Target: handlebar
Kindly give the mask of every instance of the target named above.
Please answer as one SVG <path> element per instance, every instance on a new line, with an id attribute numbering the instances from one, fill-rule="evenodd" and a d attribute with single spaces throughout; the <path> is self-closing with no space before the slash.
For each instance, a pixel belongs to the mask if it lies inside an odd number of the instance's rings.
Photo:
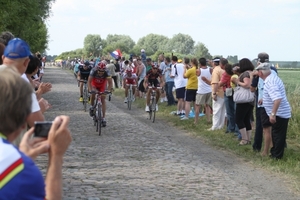
<path id="1" fill-rule="evenodd" d="M 88 93 L 92 94 L 96 94 L 100 95 L 105 94 L 112 94 L 112 92 L 108 91 L 101 92 L 97 91 L 91 91 Z"/>
<path id="2" fill-rule="evenodd" d="M 148 86 L 149 89 L 162 89 L 162 87 L 160 87 Z"/>

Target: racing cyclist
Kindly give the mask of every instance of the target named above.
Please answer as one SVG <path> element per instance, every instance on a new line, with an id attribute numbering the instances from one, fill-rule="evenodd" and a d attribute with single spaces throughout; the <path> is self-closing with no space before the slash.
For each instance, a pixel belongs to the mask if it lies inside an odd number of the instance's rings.
<path id="1" fill-rule="evenodd" d="M 112 80 L 110 72 L 106 67 L 106 65 L 105 61 L 103 61 L 99 63 L 98 62 L 98 66 L 95 66 L 90 72 L 90 74 L 88 80 L 88 85 L 89 91 L 94 91 L 105 92 L 106 88 L 107 85 L 107 91 L 112 91 Z M 106 125 L 105 117 L 106 109 L 106 104 L 105 100 L 106 96 L 104 93 L 102 96 L 101 94 L 102 110 L 102 126 L 105 127 Z M 91 98 L 90 116 L 93 117 L 94 113 L 94 107 L 95 93 L 92 93 Z"/>
<path id="2" fill-rule="evenodd" d="M 85 61 L 84 65 L 80 65 L 78 69 L 77 79 L 78 81 L 81 80 L 88 80 L 89 75 L 92 68 L 92 67 L 89 62 L 90 61 Z M 82 102 L 83 102 L 83 84 L 85 83 L 81 82 L 80 83 L 80 96 L 79 101 Z"/>
<path id="3" fill-rule="evenodd" d="M 159 69 L 157 64 L 154 64 L 150 70 L 147 73 L 144 80 L 144 88 L 148 88 L 148 86 L 154 86 L 155 88 L 159 87 L 163 87 L 164 85 L 164 78 L 160 69 Z M 150 98 L 150 91 L 152 90 L 147 89 L 146 106 L 145 111 L 147 112 L 151 111 L 149 110 Z M 156 111 L 158 111 L 158 107 L 157 103 L 160 97 L 160 92 L 158 89 L 156 92 Z M 158 79 L 159 77 L 160 81 L 159 83 Z"/>
<path id="4" fill-rule="evenodd" d="M 127 103 L 128 101 L 128 94 L 129 84 L 132 84 L 132 91 L 133 97 L 133 101 L 135 100 L 134 96 L 136 87 L 137 85 L 137 76 L 133 71 L 131 68 L 127 68 L 125 74 L 123 78 L 123 86 L 125 89 L 125 98 L 124 103 Z"/>

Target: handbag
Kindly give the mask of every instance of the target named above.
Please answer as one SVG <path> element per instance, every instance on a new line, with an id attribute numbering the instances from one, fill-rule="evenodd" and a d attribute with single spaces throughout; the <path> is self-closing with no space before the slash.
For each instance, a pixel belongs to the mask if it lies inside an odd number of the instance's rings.
<path id="1" fill-rule="evenodd" d="M 236 103 L 249 103 L 254 101 L 255 97 L 255 96 L 254 92 L 251 92 L 250 88 L 248 89 L 245 88 L 240 86 L 238 86 L 234 89 L 233 100 Z"/>
<path id="2" fill-rule="evenodd" d="M 231 97 L 233 94 L 233 89 L 231 88 L 226 88 L 225 90 L 225 94 L 227 97 Z"/>

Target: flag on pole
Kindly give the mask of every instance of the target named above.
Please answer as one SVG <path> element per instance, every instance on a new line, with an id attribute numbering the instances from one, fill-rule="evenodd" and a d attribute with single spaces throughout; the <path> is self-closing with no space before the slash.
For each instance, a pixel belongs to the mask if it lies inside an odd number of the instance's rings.
<path id="1" fill-rule="evenodd" d="M 121 49 L 117 49 L 109 54 L 111 55 L 111 56 L 116 59 L 119 58 L 121 58 L 122 54 L 120 50 Z"/>

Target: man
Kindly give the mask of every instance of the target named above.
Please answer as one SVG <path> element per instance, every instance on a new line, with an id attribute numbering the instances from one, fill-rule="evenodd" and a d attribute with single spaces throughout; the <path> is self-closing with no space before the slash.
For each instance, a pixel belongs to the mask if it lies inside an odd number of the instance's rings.
<path id="1" fill-rule="evenodd" d="M 170 57 L 166 57 L 164 62 L 163 62 L 165 66 L 164 69 L 163 74 L 166 82 L 165 87 L 166 94 L 167 98 L 168 106 L 171 106 L 175 104 L 174 96 L 173 96 L 174 78 L 171 78 L 170 73 L 171 75 L 171 61 Z"/>
<path id="2" fill-rule="evenodd" d="M 139 96 L 141 99 L 144 95 L 145 91 L 145 89 L 143 85 L 145 76 L 146 76 L 146 67 L 142 61 L 141 58 L 139 58 L 137 59 L 138 63 L 137 72 L 136 74 L 138 78 L 138 86 Z"/>
<path id="3" fill-rule="evenodd" d="M 71 141 L 70 131 L 68 130 L 69 118 L 65 116 L 56 117 L 49 132 L 48 139 L 38 138 L 31 138 L 34 132 L 33 128 L 26 132 L 21 142 L 19 150 L 11 144 L 20 134 L 31 111 L 31 100 L 32 87 L 14 71 L 12 67 L 6 67 L 0 71 L 0 91 L 1 95 L 0 102 L 0 122 L 0 172 L 1 176 L 0 187 L 0 199 L 8 199 L 12 200 L 23 199 L 62 199 L 62 172 L 63 156 L 67 149 Z M 42 174 L 33 161 L 39 154 L 49 152 L 48 168 L 45 181 L 44 182 Z"/>
<path id="4" fill-rule="evenodd" d="M 152 64 L 153 66 L 152 59 L 151 58 L 147 58 L 146 61 L 146 72 L 147 74 L 149 70 L 152 69 Z"/>
<path id="5" fill-rule="evenodd" d="M 182 116 L 180 115 L 185 115 L 185 107 L 184 103 L 185 93 L 185 88 L 188 80 L 183 77 L 184 73 L 184 66 L 182 63 L 178 63 L 178 58 L 175 56 L 173 56 L 172 59 L 172 67 L 170 77 L 173 78 L 174 78 L 174 83 L 176 91 L 176 97 L 178 101 L 177 106 L 177 111 L 175 115 Z"/>
<path id="6" fill-rule="evenodd" d="M 8 42 L 13 39 L 14 39 L 14 35 L 10 32 L 9 31 L 5 31 L 1 33 L 0 36 L 0 43 L 1 43 L 6 46 L 7 46 Z"/>
<path id="7" fill-rule="evenodd" d="M 286 140 L 286 136 L 288 125 L 289 118 L 291 117 L 291 110 L 289 102 L 288 102 L 283 82 L 277 75 L 271 72 L 270 63 L 262 63 L 256 68 L 259 77 L 264 80 L 263 97 L 262 101 L 267 115 L 266 114 L 265 119 L 262 114 L 262 121 L 269 121 L 272 126 L 272 138 L 273 146 L 271 149 L 271 157 L 276 159 L 280 159 L 283 157 Z"/>
<path id="8" fill-rule="evenodd" d="M 225 121 L 225 115 L 226 109 L 225 111 L 224 93 L 223 88 L 218 86 L 219 83 L 224 72 L 224 66 L 229 62 L 225 59 L 216 58 L 213 60 L 214 66 L 215 66 L 213 70 L 211 83 L 212 89 L 213 109 L 213 118 L 212 122 L 213 122 L 212 126 L 209 130 L 215 130 L 222 129 L 224 125 Z M 219 64 L 221 60 L 221 65 L 219 65 Z"/>
<path id="9" fill-rule="evenodd" d="M 115 59 L 115 64 L 114 62 L 115 67 L 115 71 L 116 77 L 114 80 L 116 88 L 119 88 L 120 86 L 120 70 L 121 72 L 120 68 L 119 59 Z"/>
<path id="10" fill-rule="evenodd" d="M 29 58 L 30 54 L 31 56 L 30 49 L 27 43 L 19 38 L 16 38 L 9 41 L 8 44 L 5 49 L 4 54 L 2 57 L 4 65 L 17 67 L 16 68 L 23 79 L 27 81 L 29 85 L 29 81 L 26 76 L 25 73 L 26 70 L 30 60 Z M 32 103 L 31 112 L 27 120 L 28 125 L 31 127 L 33 126 L 35 121 L 44 121 L 44 117 L 39 106 L 43 104 L 43 102 L 38 102 L 36 95 L 33 91 L 31 95 L 32 97 Z"/>
<path id="11" fill-rule="evenodd" d="M 144 65 L 146 65 L 146 59 L 147 57 L 144 49 L 141 49 L 141 59 Z"/>
<path id="12" fill-rule="evenodd" d="M 116 80 L 117 76 L 116 78 L 116 71 L 115 73 L 116 67 L 114 63 L 114 60 L 111 59 L 108 63 L 106 67 L 110 72 L 112 78 L 114 82 L 112 83 L 116 84 L 113 86 L 117 87 Z"/>
<path id="13" fill-rule="evenodd" d="M 164 85 L 164 80 L 162 74 L 157 65 L 153 65 L 151 70 L 148 71 L 144 80 L 144 88 L 148 88 L 148 86 L 154 86 L 155 88 L 159 87 L 163 87 Z M 150 111 L 149 107 L 150 103 L 150 89 L 147 90 L 146 104 L 145 111 L 148 112 Z M 158 107 L 157 103 L 160 97 L 160 92 L 158 89 L 156 92 L 156 111 L 158 111 Z M 159 77 L 160 81 L 158 79 Z"/>
<path id="14" fill-rule="evenodd" d="M 91 66 L 89 61 L 87 61 L 83 64 L 85 65 L 80 65 L 78 69 L 77 79 L 78 81 L 81 80 L 85 80 L 87 81 L 91 70 L 92 68 L 92 64 Z M 83 84 L 85 83 L 81 82 L 80 83 L 80 97 L 79 101 L 82 102 L 83 102 Z"/>
<path id="15" fill-rule="evenodd" d="M 90 92 L 93 91 L 105 92 L 107 84 L 108 84 L 107 90 L 112 92 L 112 80 L 110 72 L 106 67 L 106 65 L 105 61 L 101 61 L 98 65 L 91 70 L 90 73 L 88 80 L 88 87 Z M 102 112 L 103 116 L 102 121 L 102 126 L 105 127 L 106 125 L 105 117 L 106 111 L 106 100 L 105 102 L 106 95 L 102 95 L 101 97 L 102 107 Z M 94 115 L 94 107 L 95 93 L 92 93 L 91 97 L 91 101 L 90 116 L 93 117 Z"/>
<path id="16" fill-rule="evenodd" d="M 124 103 L 127 103 L 128 101 L 128 90 L 130 86 L 131 83 L 132 86 L 133 101 L 135 100 L 134 93 L 135 95 L 135 91 L 137 84 L 137 75 L 134 73 L 133 72 L 131 68 L 127 68 L 127 69 L 123 78 L 123 85 L 125 89 L 125 96 Z"/>

